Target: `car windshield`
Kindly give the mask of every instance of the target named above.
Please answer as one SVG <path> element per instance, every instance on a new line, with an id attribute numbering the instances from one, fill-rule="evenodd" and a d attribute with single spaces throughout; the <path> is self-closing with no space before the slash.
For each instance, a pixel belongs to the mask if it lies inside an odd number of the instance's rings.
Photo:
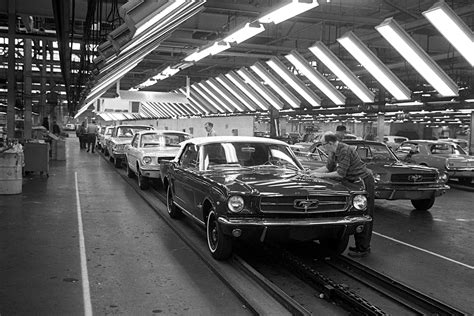
<path id="1" fill-rule="evenodd" d="M 180 147 L 180 143 L 190 138 L 190 136 L 186 134 L 177 133 L 157 134 L 152 133 L 150 134 L 144 134 L 142 137 L 142 147 L 154 147 L 158 146 L 165 147 Z"/>
<path id="2" fill-rule="evenodd" d="M 206 144 L 202 146 L 203 168 L 205 170 L 226 167 L 244 167 L 275 168 L 275 167 L 294 170 L 301 170 L 302 168 L 300 164 L 289 147 L 284 145 L 254 142 L 235 142 L 233 143 L 218 143 Z"/>
<path id="3" fill-rule="evenodd" d="M 133 137 L 133 136 L 136 132 L 146 130 L 150 130 L 151 128 L 152 127 L 140 126 L 119 126 L 118 128 L 117 126 L 116 136 L 119 137 Z"/>
<path id="4" fill-rule="evenodd" d="M 360 157 L 364 162 L 373 161 L 383 161 L 394 162 L 398 160 L 392 152 L 387 146 L 380 144 L 365 143 L 363 144 L 351 145 L 351 147 L 355 148 Z"/>

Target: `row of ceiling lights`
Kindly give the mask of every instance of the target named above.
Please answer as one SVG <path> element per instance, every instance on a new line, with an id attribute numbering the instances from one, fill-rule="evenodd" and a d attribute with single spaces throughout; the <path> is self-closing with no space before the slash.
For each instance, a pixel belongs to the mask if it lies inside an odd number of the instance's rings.
<path id="1" fill-rule="evenodd" d="M 190 90 L 180 89 L 174 92 L 186 92 L 192 106 L 187 114 L 204 114 L 262 110 L 265 111 L 272 107 L 279 110 L 283 109 L 284 104 L 266 85 L 270 87 L 293 108 L 299 108 L 301 101 L 259 62 L 250 67 L 260 79 L 256 78 L 250 70 L 244 68 L 192 85 Z M 255 21 L 246 24 L 226 37 L 185 57 L 178 65 L 168 67 L 161 73 L 141 85 L 143 87 L 169 77 L 210 55 L 215 55 L 260 33 L 265 29 L 262 23 L 277 23 L 318 6 L 317 0 L 292 0 Z M 459 87 L 407 33 L 394 19 L 390 18 L 375 28 L 425 79 L 442 96 L 458 96 Z M 371 75 L 383 85 L 397 100 L 411 100 L 411 92 L 370 50 L 354 33 L 350 32 L 337 39 Z M 423 13 L 467 60 L 474 67 L 474 46 L 473 33 L 448 5 L 442 1 Z M 308 49 L 323 63 L 364 103 L 373 103 L 375 99 L 374 93 L 320 41 Z M 152 13 L 138 25 L 137 21 L 131 19 L 136 28 L 130 44 L 125 45 L 118 56 L 140 45 L 132 39 L 146 33 L 151 38 L 159 29 L 156 25 L 163 27 L 168 20 L 178 12 L 182 13 L 191 8 L 190 3 L 198 2 L 200 6 L 204 1 L 176 0 L 167 3 Z M 300 73 L 304 75 L 327 96 L 335 105 L 344 105 L 346 98 L 321 74 L 315 70 L 303 56 L 294 51 L 285 57 Z M 321 107 L 321 98 L 306 85 L 277 58 L 272 58 L 265 63 L 313 107 Z M 107 63 L 106 70 L 112 69 L 91 92 L 88 97 L 89 103 L 97 98 L 122 76 L 142 60 L 147 55 L 142 53 L 127 61 L 129 67 L 117 67 L 118 60 Z M 222 97 L 227 101 L 222 102 Z"/>

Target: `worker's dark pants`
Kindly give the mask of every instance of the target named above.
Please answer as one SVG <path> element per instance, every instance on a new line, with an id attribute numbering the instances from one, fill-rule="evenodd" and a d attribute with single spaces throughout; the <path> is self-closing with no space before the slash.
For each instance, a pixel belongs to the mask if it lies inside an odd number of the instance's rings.
<path id="1" fill-rule="evenodd" d="M 80 144 L 80 148 L 83 149 L 87 148 L 86 147 L 87 141 L 87 135 L 85 134 L 83 134 L 78 136 Z"/>
<path id="2" fill-rule="evenodd" d="M 373 226 L 373 219 L 375 199 L 374 193 L 375 187 L 374 178 L 371 174 L 363 179 L 364 184 L 367 192 L 368 192 L 368 206 L 367 204 L 368 211 L 368 215 L 372 217 L 372 222 L 366 224 L 364 230 L 360 233 L 355 233 L 354 235 L 355 243 L 356 247 L 363 251 L 367 250 L 370 246 L 371 239 Z"/>
<path id="3" fill-rule="evenodd" d="M 87 150 L 88 152 L 91 148 L 92 146 L 92 152 L 94 152 L 96 140 L 96 135 L 94 134 L 87 134 L 88 141 L 87 142 Z"/>

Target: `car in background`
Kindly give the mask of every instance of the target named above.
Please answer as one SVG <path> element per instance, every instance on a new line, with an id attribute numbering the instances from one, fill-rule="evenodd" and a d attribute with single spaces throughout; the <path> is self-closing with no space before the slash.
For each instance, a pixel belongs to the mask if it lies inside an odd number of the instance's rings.
<path id="1" fill-rule="evenodd" d="M 119 125 L 114 128 L 111 136 L 107 139 L 106 148 L 109 155 L 110 161 L 114 163 L 114 166 L 118 168 L 121 167 L 122 163 L 126 159 L 125 152 L 125 146 L 129 144 L 136 133 L 143 130 L 153 130 L 154 128 L 148 125 Z"/>
<path id="2" fill-rule="evenodd" d="M 458 145 L 467 153 L 469 152 L 469 141 L 464 139 L 452 138 L 440 138 L 439 140 L 441 141 L 452 142 Z"/>
<path id="3" fill-rule="evenodd" d="M 165 159 L 170 160 L 174 158 L 180 149 L 180 143 L 191 138 L 190 134 L 181 131 L 163 130 L 148 130 L 136 132 L 130 144 L 126 146 L 125 150 L 126 160 L 127 176 L 131 178 L 137 176 L 140 189 L 145 190 L 149 187 L 150 181 L 161 178 L 160 165 L 161 161 Z"/>
<path id="4" fill-rule="evenodd" d="M 305 134 L 305 135 L 302 142 L 297 142 L 292 145 L 296 145 L 292 148 L 297 151 L 308 151 L 313 147 L 318 146 L 322 143 L 322 139 L 325 133 L 324 132 L 320 132 L 318 133 L 313 133 Z M 343 138 L 344 140 L 359 139 L 363 139 L 357 135 L 346 133 Z"/>
<path id="5" fill-rule="evenodd" d="M 362 160 L 373 173 L 375 181 L 375 199 L 398 200 L 410 200 L 415 209 L 420 210 L 427 210 L 431 208 L 435 202 L 435 198 L 445 193 L 450 187 L 446 184 L 447 178 L 444 172 L 440 172 L 435 168 L 424 166 L 409 165 L 399 160 L 394 154 L 384 143 L 374 141 L 362 140 L 345 140 L 344 142 L 350 146 L 354 147 Z M 298 158 L 305 167 L 313 170 L 326 165 L 327 160 L 327 156 L 322 149 L 322 146 L 313 146 L 308 153 L 297 153 Z"/>
<path id="6" fill-rule="evenodd" d="M 345 185 L 337 181 L 312 177 L 305 172 L 288 144 L 277 140 L 257 137 L 225 136 L 193 138 L 184 142 L 177 156 L 171 161 L 161 163 L 162 180 L 167 193 L 167 210 L 171 218 L 179 218 L 184 214 L 205 227 L 208 249 L 215 259 L 222 260 L 230 257 L 234 238 L 263 242 L 267 240 L 285 241 L 307 241 L 318 240 L 322 248 L 333 254 L 338 254 L 344 251 L 347 246 L 349 236 L 364 229 L 366 224 L 372 220 L 367 214 L 367 198 L 362 183 L 353 183 Z"/>
<path id="7" fill-rule="evenodd" d="M 63 131 L 75 131 L 76 127 L 75 124 L 71 123 L 67 123 L 69 124 L 65 124 L 64 128 L 63 126 Z"/>
<path id="8" fill-rule="evenodd" d="M 406 137 L 400 136 L 395 136 L 387 135 L 383 137 L 383 142 L 389 147 L 393 150 L 397 150 L 400 145 L 402 142 L 410 140 Z"/>
<path id="9" fill-rule="evenodd" d="M 100 130 L 97 136 L 97 147 L 107 156 L 109 155 L 106 144 L 107 144 L 107 140 L 112 136 L 115 126 L 105 126 L 100 129 Z"/>
<path id="10" fill-rule="evenodd" d="M 449 179 L 456 178 L 460 183 L 465 184 L 471 183 L 474 176 L 474 156 L 469 155 L 458 145 L 452 142 L 441 140 L 412 140 L 402 143 L 396 153 L 404 161 L 416 164 L 433 167 L 437 168 L 440 172 L 444 172 L 448 174 Z"/>

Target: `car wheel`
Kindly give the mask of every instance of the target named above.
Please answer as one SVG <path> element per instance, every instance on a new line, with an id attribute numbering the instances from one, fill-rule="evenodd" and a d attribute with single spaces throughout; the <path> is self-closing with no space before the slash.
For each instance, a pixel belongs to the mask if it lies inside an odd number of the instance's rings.
<path id="1" fill-rule="evenodd" d="M 179 209 L 174 203 L 174 199 L 171 186 L 170 184 L 167 189 L 167 200 L 166 198 L 167 206 L 167 210 L 170 217 L 174 219 L 178 219 L 182 217 L 183 217 L 183 215 L 181 211 Z"/>
<path id="2" fill-rule="evenodd" d="M 120 168 L 121 167 L 121 163 L 122 163 L 121 159 L 115 158 L 114 161 L 114 165 L 116 168 Z"/>
<path id="3" fill-rule="evenodd" d="M 414 206 L 416 210 L 426 210 L 430 209 L 433 205 L 435 201 L 435 197 L 432 197 L 428 199 L 415 200 L 411 200 L 412 205 Z"/>
<path id="4" fill-rule="evenodd" d="M 319 239 L 319 242 L 322 247 L 322 250 L 325 255 L 331 256 L 335 256 L 339 255 L 345 251 L 348 245 L 349 239 L 349 235 L 346 235 L 340 238 L 323 238 Z"/>
<path id="5" fill-rule="evenodd" d="M 128 178 L 133 178 L 135 175 L 134 171 L 131 169 L 128 163 L 128 160 L 126 164 L 126 169 Z"/>
<path id="6" fill-rule="evenodd" d="M 459 183 L 465 185 L 469 185 L 472 181 L 472 179 L 467 177 L 462 177 L 458 179 Z"/>
<path id="7" fill-rule="evenodd" d="M 141 190 L 147 190 L 149 187 L 149 179 L 141 174 L 141 173 L 138 169 L 138 185 Z"/>
<path id="8" fill-rule="evenodd" d="M 211 210 L 207 218 L 206 231 L 208 247 L 213 257 L 218 260 L 223 260 L 227 259 L 231 256 L 232 250 L 232 241 L 230 237 L 223 234 L 218 223 L 217 216 L 214 210 Z"/>

